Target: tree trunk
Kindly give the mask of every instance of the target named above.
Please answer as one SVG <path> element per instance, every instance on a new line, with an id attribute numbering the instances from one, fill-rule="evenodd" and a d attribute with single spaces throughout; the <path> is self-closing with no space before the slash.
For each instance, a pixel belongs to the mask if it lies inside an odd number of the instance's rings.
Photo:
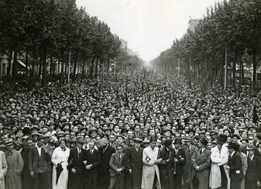
<path id="1" fill-rule="evenodd" d="M 253 79 L 252 86 L 253 91 L 255 91 L 256 81 L 256 52 L 254 49 L 253 56 L 253 77 L 252 81 Z"/>
<path id="2" fill-rule="evenodd" d="M 108 58 L 107 61 L 107 75 L 108 77 L 110 66 L 110 58 Z"/>
<path id="3" fill-rule="evenodd" d="M 35 72 L 35 68 L 36 54 L 36 49 L 34 46 L 33 51 L 33 58 L 32 65 L 31 76 L 34 76 Z"/>
<path id="4" fill-rule="evenodd" d="M 13 67 L 12 70 L 12 78 L 15 79 L 16 79 L 17 71 L 17 50 L 15 50 L 14 53 Z"/>
<path id="5" fill-rule="evenodd" d="M 55 66 L 53 62 L 53 56 L 54 55 L 50 54 L 50 73 L 48 74 L 52 75 L 56 73 L 54 73 L 55 69 Z"/>
<path id="6" fill-rule="evenodd" d="M 42 85 L 45 85 L 46 75 L 47 61 L 46 63 L 47 55 L 47 48 L 45 43 L 44 41 L 43 48 L 43 57 L 42 64 L 43 62 L 42 68 L 43 66 L 42 75 Z"/>
<path id="7" fill-rule="evenodd" d="M 233 68 L 232 72 L 233 70 L 232 74 L 233 72 L 232 76 L 233 78 L 232 77 L 233 88 L 236 89 L 236 66 L 237 58 L 237 54 L 238 53 L 234 52 L 234 57 L 233 66 L 232 70 Z"/>
<path id="8" fill-rule="evenodd" d="M 93 56 L 90 69 L 90 79 L 94 78 L 93 77 L 93 75 L 94 63 L 96 58 L 97 57 Z"/>
<path id="9" fill-rule="evenodd" d="M 75 78 L 77 68 L 78 56 L 78 52 L 77 50 L 75 55 L 74 66 L 73 75 Z"/>
<path id="10" fill-rule="evenodd" d="M 97 56 L 96 60 L 95 69 L 95 78 L 97 78 L 98 72 L 98 68 L 99 60 Z"/>
<path id="11" fill-rule="evenodd" d="M 85 68 L 86 60 L 86 55 L 84 53 L 83 57 L 83 61 L 82 70 L 82 76 L 85 72 Z"/>
<path id="12" fill-rule="evenodd" d="M 29 67 L 28 62 L 29 56 L 28 49 L 26 49 L 26 57 L 25 61 L 26 67 L 26 76 L 28 73 L 28 65 Z"/>
<path id="13" fill-rule="evenodd" d="M 39 75 L 38 73 L 39 78 L 41 78 L 42 70 L 42 66 L 43 62 L 42 64 L 43 60 L 43 52 L 41 48 L 40 52 L 40 56 L 39 69 Z"/>
<path id="14" fill-rule="evenodd" d="M 13 52 L 10 48 L 9 52 L 8 63 L 7 74 L 7 78 L 10 78 L 11 74 L 9 73 L 11 73 L 12 59 Z"/>

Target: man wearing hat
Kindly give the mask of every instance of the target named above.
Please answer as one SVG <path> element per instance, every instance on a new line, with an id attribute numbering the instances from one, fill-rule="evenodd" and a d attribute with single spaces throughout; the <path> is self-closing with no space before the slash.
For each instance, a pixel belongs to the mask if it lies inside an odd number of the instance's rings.
<path id="1" fill-rule="evenodd" d="M 241 185 L 241 180 L 242 180 L 244 176 L 243 177 L 242 166 L 242 161 L 238 151 L 239 151 L 239 145 L 238 143 L 230 142 L 228 146 L 229 154 L 228 164 L 223 167 L 227 170 L 229 170 L 229 173 L 231 182 L 230 189 L 239 189 Z"/>
<path id="2" fill-rule="evenodd" d="M 84 140 L 80 139 L 77 140 L 76 148 L 71 149 L 68 161 L 69 163 L 68 167 L 67 167 L 69 171 L 68 188 L 69 189 L 83 189 L 83 181 L 82 183 L 83 175 L 83 171 L 84 169 L 83 164 L 83 160 L 84 150 L 82 147 L 85 142 Z"/>
<path id="3" fill-rule="evenodd" d="M 142 169 L 143 164 L 142 163 L 142 151 L 143 149 L 141 147 L 142 139 L 138 138 L 135 138 L 134 141 L 134 146 L 126 150 L 124 162 L 125 162 L 126 169 L 128 172 L 127 176 L 130 177 L 131 183 L 131 189 L 140 189 L 141 187 Z"/>
<path id="4" fill-rule="evenodd" d="M 174 153 L 174 160 L 173 158 L 174 166 L 174 182 L 175 188 L 180 188 L 182 185 L 183 172 L 184 166 L 186 162 L 186 159 L 184 150 L 182 146 L 181 140 L 180 138 L 176 138 L 174 142 L 174 146 L 175 146 L 173 151 Z"/>
<path id="5" fill-rule="evenodd" d="M 22 182 L 21 175 L 24 165 L 24 163 L 21 155 L 19 151 L 14 150 L 14 145 L 12 139 L 9 139 L 6 143 L 7 150 L 6 154 L 7 166 L 8 167 L 5 179 L 6 183 L 6 188 L 9 189 L 22 189 Z"/>
<path id="6" fill-rule="evenodd" d="M 46 189 L 47 189 L 47 185 L 48 177 L 47 179 L 48 164 L 51 160 L 51 157 L 49 153 L 41 147 L 44 145 L 44 138 L 41 136 L 39 136 L 35 147 L 34 147 L 29 150 L 28 161 L 28 165 L 31 177 L 33 177 L 33 188 Z"/>
<path id="7" fill-rule="evenodd" d="M 256 156 L 257 150 L 254 146 L 250 146 L 247 148 L 248 154 L 247 160 L 248 164 L 248 168 L 246 172 L 245 179 L 245 188 L 248 189 L 257 189 L 257 182 L 260 181 L 258 177 L 258 171 L 260 171 L 261 170 L 257 168 L 260 167 L 260 157 Z"/>
<path id="8" fill-rule="evenodd" d="M 208 189 L 209 187 L 209 183 L 207 178 L 208 178 L 210 170 L 210 162 L 211 164 L 210 155 L 211 153 L 209 149 L 206 148 L 208 141 L 206 138 L 202 138 L 199 142 L 199 150 L 196 151 L 192 157 L 192 162 L 191 162 L 195 172 L 195 175 L 199 181 L 198 188 L 203 189 Z"/>
<path id="9" fill-rule="evenodd" d="M 193 145 L 192 144 L 192 139 L 188 137 L 186 137 L 182 140 L 185 144 L 184 150 L 186 159 L 186 164 L 184 166 L 185 171 L 184 172 L 184 185 L 189 188 L 193 188 L 192 183 L 194 168 L 192 166 L 191 162 L 192 158 L 194 155 L 196 151 L 196 147 Z"/>
<path id="10" fill-rule="evenodd" d="M 168 139 L 164 141 L 164 145 L 161 149 L 160 147 L 159 157 L 163 159 L 162 160 L 159 164 L 160 178 L 161 184 L 161 188 L 168 189 L 172 189 L 174 185 L 173 184 L 173 179 L 169 179 L 172 178 L 173 178 L 174 168 L 173 155 L 172 142 L 174 142 L 170 139 Z"/>

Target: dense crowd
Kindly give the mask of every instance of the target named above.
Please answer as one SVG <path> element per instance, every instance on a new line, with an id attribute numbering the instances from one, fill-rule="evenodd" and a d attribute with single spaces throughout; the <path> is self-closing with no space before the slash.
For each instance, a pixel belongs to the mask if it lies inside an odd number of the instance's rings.
<path id="1" fill-rule="evenodd" d="M 183 78 L 165 77 L 151 73 L 146 75 L 120 75 L 102 78 L 95 80 L 84 80 L 61 86 L 56 83 L 50 83 L 45 87 L 36 87 L 31 90 L 20 89 L 15 90 L 3 85 L 0 95 L 0 189 L 128 189 L 209 189 L 256 189 L 261 187 L 261 131 L 258 127 L 261 107 L 261 99 L 259 94 L 255 98 L 247 91 L 234 92 L 233 90 L 224 90 L 217 85 L 205 89 L 194 84 L 189 88 Z"/>

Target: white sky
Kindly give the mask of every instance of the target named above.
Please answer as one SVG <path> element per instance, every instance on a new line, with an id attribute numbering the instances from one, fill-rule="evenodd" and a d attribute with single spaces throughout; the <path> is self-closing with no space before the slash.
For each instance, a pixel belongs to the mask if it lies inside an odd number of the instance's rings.
<path id="1" fill-rule="evenodd" d="M 202 18 L 204 13 L 206 15 L 206 8 L 214 5 L 217 0 L 76 0 L 77 5 L 85 7 L 88 14 L 92 16 L 97 16 L 102 21 L 108 24 L 112 32 L 118 35 L 123 40 L 127 41 L 129 48 L 140 56 L 144 61 L 149 61 L 155 58 L 163 51 L 171 47 L 172 43 L 175 38 L 180 38 L 187 31 L 189 18 Z"/>

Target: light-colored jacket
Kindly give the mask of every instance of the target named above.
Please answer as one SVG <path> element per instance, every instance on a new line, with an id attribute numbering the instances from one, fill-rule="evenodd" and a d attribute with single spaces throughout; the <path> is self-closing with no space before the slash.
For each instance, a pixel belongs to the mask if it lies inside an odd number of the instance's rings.
<path id="1" fill-rule="evenodd" d="M 158 158 L 159 149 L 160 148 L 156 147 L 152 150 L 153 149 L 149 146 L 143 150 L 143 155 L 142 159 L 143 163 L 142 184 L 141 188 L 144 189 L 152 189 L 153 187 L 154 180 L 155 174 L 157 178 L 156 183 L 156 187 L 159 189 L 161 189 L 160 178 L 158 165 L 154 163 L 156 162 Z"/>
<path id="2" fill-rule="evenodd" d="M 229 156 L 228 149 L 224 147 L 222 147 L 220 151 L 217 146 L 211 149 L 211 159 L 212 163 L 211 164 L 211 168 L 209 182 L 209 187 L 212 188 L 217 188 L 221 187 L 221 173 L 220 168 L 219 166 L 227 164 L 228 160 L 228 154 Z"/>

